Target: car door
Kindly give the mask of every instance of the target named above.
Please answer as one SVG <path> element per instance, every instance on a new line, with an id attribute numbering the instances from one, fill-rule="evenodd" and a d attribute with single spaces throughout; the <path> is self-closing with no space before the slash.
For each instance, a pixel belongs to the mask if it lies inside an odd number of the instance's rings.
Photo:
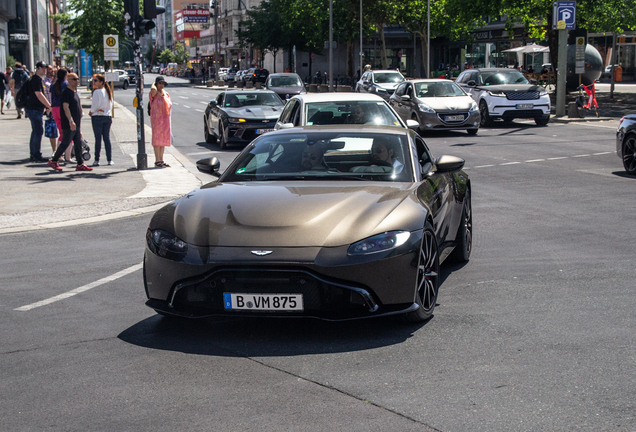
<path id="1" fill-rule="evenodd" d="M 396 112 L 402 119 L 405 119 L 404 114 L 402 110 L 403 102 L 402 97 L 405 93 L 406 83 L 403 83 L 397 86 L 395 93 L 389 98 L 389 104 Z"/>
<path id="2" fill-rule="evenodd" d="M 406 120 L 411 118 L 412 113 L 416 111 L 417 99 L 416 101 L 414 87 L 412 83 L 406 83 L 405 90 L 403 98 L 403 105 L 404 115 L 402 118 Z"/>
<path id="3" fill-rule="evenodd" d="M 211 107 L 209 115 L 209 130 L 213 131 L 217 135 L 215 136 L 219 136 L 220 130 L 219 131 L 220 122 L 220 110 L 223 106 L 225 94 L 224 91 L 217 96 L 216 101 L 217 102 L 215 106 Z"/>
<path id="4" fill-rule="evenodd" d="M 281 129 L 282 125 L 288 123 L 292 123 L 291 118 L 292 120 L 292 111 L 300 102 L 296 99 L 290 99 L 287 103 L 278 119 L 274 128 L 276 130 Z"/>

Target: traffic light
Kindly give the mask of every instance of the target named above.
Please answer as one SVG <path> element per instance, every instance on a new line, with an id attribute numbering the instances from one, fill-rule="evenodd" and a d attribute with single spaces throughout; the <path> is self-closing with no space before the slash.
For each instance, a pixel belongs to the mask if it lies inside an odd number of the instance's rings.
<path id="1" fill-rule="evenodd" d="M 148 34 L 150 30 L 156 27 L 156 24 L 151 20 L 156 19 L 157 15 L 165 13 L 165 7 L 156 5 L 156 0 L 143 0 L 144 12 L 143 16 L 139 15 L 137 8 L 137 16 L 135 19 L 135 23 L 137 30 L 138 36 Z M 125 0 L 128 1 L 132 1 L 134 2 L 139 0 Z"/>
<path id="2" fill-rule="evenodd" d="M 161 6 L 157 6 L 155 0 L 143 0 L 144 10 L 144 18 L 149 20 L 156 19 L 157 15 L 165 13 L 165 7 Z"/>

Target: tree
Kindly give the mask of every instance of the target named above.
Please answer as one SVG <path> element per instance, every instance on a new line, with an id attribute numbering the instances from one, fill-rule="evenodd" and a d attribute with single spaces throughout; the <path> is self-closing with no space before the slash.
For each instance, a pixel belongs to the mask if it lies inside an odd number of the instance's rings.
<path id="1" fill-rule="evenodd" d="M 175 59 L 174 54 L 167 48 L 165 48 L 158 56 L 158 61 L 163 64 L 167 65 L 169 63 L 173 63 Z"/>
<path id="2" fill-rule="evenodd" d="M 180 42 L 175 43 L 174 61 L 179 64 L 183 64 L 187 62 L 189 60 L 190 56 L 186 49 L 184 44 Z"/>
<path id="3" fill-rule="evenodd" d="M 66 34 L 73 36 L 75 48 L 84 49 L 93 56 L 96 62 L 101 62 L 103 58 L 103 34 L 118 34 L 120 39 L 124 37 L 123 0 L 67 0 L 67 12 L 53 15 L 50 17 L 66 27 Z"/>

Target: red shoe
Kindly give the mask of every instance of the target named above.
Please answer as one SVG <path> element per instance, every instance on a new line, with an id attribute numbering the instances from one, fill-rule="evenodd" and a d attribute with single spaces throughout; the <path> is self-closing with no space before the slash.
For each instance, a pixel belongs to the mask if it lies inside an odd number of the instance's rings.
<path id="1" fill-rule="evenodd" d="M 76 171 L 91 171 L 94 169 L 84 164 L 81 165 L 77 165 L 76 167 Z"/>
<path id="2" fill-rule="evenodd" d="M 54 160 L 49 159 L 48 162 L 48 166 L 57 172 L 61 172 L 63 170 L 60 166 L 58 162 L 52 161 Z"/>

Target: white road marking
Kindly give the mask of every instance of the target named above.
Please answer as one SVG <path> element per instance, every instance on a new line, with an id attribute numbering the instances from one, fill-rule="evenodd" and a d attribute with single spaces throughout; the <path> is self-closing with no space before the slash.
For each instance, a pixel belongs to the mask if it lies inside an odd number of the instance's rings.
<path id="1" fill-rule="evenodd" d="M 525 163 L 529 163 L 538 162 L 545 161 L 545 159 L 536 159 L 534 160 L 526 160 Z"/>
<path id="2" fill-rule="evenodd" d="M 576 155 L 572 156 L 573 158 L 584 157 L 588 157 L 592 155 L 589 154 L 584 154 L 580 155 Z"/>
<path id="3" fill-rule="evenodd" d="M 181 98 L 185 99 L 189 99 L 189 97 L 183 96 L 178 96 Z"/>
<path id="4" fill-rule="evenodd" d="M 548 158 L 547 160 L 555 160 L 566 159 L 569 157 L 556 157 L 552 158 Z"/>
<path id="5" fill-rule="evenodd" d="M 495 165 L 483 165 L 479 166 L 472 167 L 475 168 L 483 168 L 488 167 L 492 167 Z"/>
<path id="6" fill-rule="evenodd" d="M 179 105 L 179 103 L 177 102 L 173 102 L 174 105 Z"/>
<path id="7" fill-rule="evenodd" d="M 576 158 L 593 156 L 611 154 L 614 152 L 598 152 L 600 153 L 589 154 L 585 154 L 569 156 L 548 158 L 546 159 L 542 159 L 526 160 L 522 162 L 517 161 L 498 164 L 498 166 L 514 165 L 518 164 L 527 163 L 539 162 L 548 160 L 549 161 L 567 159 L 572 158 Z M 463 169 L 485 168 L 489 167 L 493 167 L 496 165 L 490 164 L 486 165 L 482 165 L 471 167 L 467 167 Z"/>
<path id="8" fill-rule="evenodd" d="M 193 155 L 209 155 L 221 153 L 222 152 L 206 151 L 205 152 L 201 152 L 187 153 L 186 155 L 190 156 Z"/>
<path id="9" fill-rule="evenodd" d="M 204 113 L 204 110 L 198 109 L 194 109 L 199 112 Z"/>
<path id="10" fill-rule="evenodd" d="M 190 108 L 190 106 L 184 105 L 185 108 Z"/>
<path id="11" fill-rule="evenodd" d="M 50 298 L 14 309 L 17 311 L 27 311 L 56 302 L 61 300 L 66 299 L 96 287 L 115 280 L 141 269 L 143 266 L 143 262 L 135 265 L 109 276 L 83 286 Z"/>
<path id="12" fill-rule="evenodd" d="M 601 155 L 610 154 L 613 152 L 602 152 L 598 153 L 594 153 L 593 155 Z"/>
<path id="13" fill-rule="evenodd" d="M 504 163 L 498 164 L 501 166 L 508 165 L 521 164 L 521 162 L 507 162 L 509 163 Z"/>
<path id="14" fill-rule="evenodd" d="M 199 101 L 199 103 L 203 104 L 208 105 L 209 102 Z"/>

